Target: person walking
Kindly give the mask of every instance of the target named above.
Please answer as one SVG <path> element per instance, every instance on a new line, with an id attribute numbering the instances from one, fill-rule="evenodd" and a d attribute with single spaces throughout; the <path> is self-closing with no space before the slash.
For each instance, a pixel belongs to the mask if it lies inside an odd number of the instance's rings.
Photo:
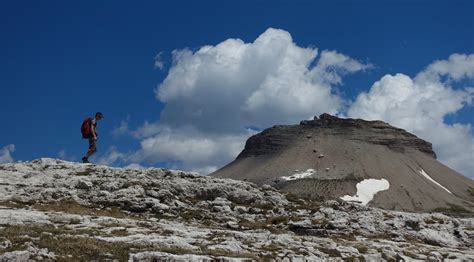
<path id="1" fill-rule="evenodd" d="M 86 154 L 82 159 L 83 163 L 90 163 L 89 161 L 89 157 L 94 154 L 97 150 L 97 140 L 98 136 L 97 129 L 97 122 L 104 118 L 103 114 L 101 112 L 97 112 L 94 118 L 90 118 L 90 117 L 85 120 L 84 121 L 81 127 L 81 131 L 83 139 L 88 139 L 89 145 L 88 150 Z"/>

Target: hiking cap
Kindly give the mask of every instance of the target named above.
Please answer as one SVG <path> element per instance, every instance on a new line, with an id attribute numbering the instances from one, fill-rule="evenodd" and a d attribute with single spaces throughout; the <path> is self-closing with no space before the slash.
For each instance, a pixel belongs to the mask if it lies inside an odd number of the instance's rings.
<path id="1" fill-rule="evenodd" d="M 101 112 L 97 112 L 96 115 L 97 116 L 102 117 L 100 118 L 104 118 L 103 114 Z"/>

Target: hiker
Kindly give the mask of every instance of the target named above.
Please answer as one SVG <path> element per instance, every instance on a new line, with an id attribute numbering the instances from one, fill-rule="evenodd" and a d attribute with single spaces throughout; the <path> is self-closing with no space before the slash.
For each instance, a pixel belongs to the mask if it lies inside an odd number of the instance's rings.
<path id="1" fill-rule="evenodd" d="M 89 161 L 89 157 L 94 154 L 97 150 L 97 136 L 98 138 L 97 129 L 97 121 L 102 120 L 100 119 L 104 118 L 102 113 L 101 112 L 97 112 L 94 118 L 90 118 L 90 117 L 84 120 L 81 129 L 82 136 L 84 139 L 88 139 L 89 145 L 89 147 L 87 153 L 82 159 L 83 163 L 90 163 Z"/>

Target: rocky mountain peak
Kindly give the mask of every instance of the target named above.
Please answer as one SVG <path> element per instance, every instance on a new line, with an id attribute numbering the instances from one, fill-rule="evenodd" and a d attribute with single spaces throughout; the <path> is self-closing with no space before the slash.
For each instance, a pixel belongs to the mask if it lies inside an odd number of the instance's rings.
<path id="1" fill-rule="evenodd" d="M 245 180 L 260 184 L 270 184 L 284 191 L 307 197 L 320 198 L 339 198 L 344 196 L 357 194 L 357 189 L 364 180 L 376 179 L 385 190 L 376 194 L 374 199 L 370 204 L 385 208 L 412 211 L 426 211 L 453 204 L 474 210 L 474 200 L 470 191 L 474 186 L 474 182 L 450 169 L 438 161 L 430 143 L 403 129 L 392 126 L 382 121 L 370 121 L 362 119 L 341 118 L 325 113 L 311 120 L 303 120 L 297 125 L 275 125 L 249 138 L 243 150 L 234 161 L 210 175 L 220 177 Z"/>
<path id="2" fill-rule="evenodd" d="M 432 144 L 402 129 L 394 127 L 382 121 L 368 121 L 361 119 L 341 118 L 326 113 L 319 115 L 319 119 L 316 115 L 313 120 L 302 120 L 299 125 L 275 126 L 250 138 L 247 143 L 244 150 L 237 158 L 266 154 L 277 153 L 280 149 L 292 144 L 295 140 L 304 139 L 308 136 L 320 136 L 322 140 L 326 136 L 337 136 L 345 140 L 361 141 L 367 143 L 382 145 L 386 146 L 392 150 L 399 152 L 404 152 L 406 148 L 410 148 L 418 150 L 436 159 L 436 155 L 432 148 Z"/>

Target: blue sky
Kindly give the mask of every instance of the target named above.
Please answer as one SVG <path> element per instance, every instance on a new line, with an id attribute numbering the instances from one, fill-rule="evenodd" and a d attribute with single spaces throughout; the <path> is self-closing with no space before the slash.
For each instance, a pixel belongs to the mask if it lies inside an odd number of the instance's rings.
<path id="1" fill-rule="evenodd" d="M 312 115 L 333 109 L 344 115 L 369 116 L 361 113 L 367 105 L 350 108 L 361 92 L 369 93 L 373 84 L 388 74 L 393 76 L 400 73 L 413 79 L 430 65 L 439 60 L 446 60 L 454 69 L 459 62 L 465 70 L 464 77 L 442 83 L 450 89 L 464 91 L 464 97 L 452 102 L 463 105 L 439 114 L 447 131 L 456 124 L 463 125 L 466 144 L 471 145 L 467 160 L 473 156 L 472 128 L 467 125 L 474 125 L 474 111 L 466 88 L 474 85 L 469 56 L 474 53 L 474 22 L 472 14 L 474 1 L 237 1 L 137 1 L 14 1 L 2 2 L 0 10 L 0 52 L 3 62 L 0 66 L 0 86 L 1 90 L 0 117 L 4 123 L 0 133 L 0 147 L 6 159 L 29 160 L 40 157 L 61 157 L 72 160 L 79 160 L 86 149 L 86 142 L 80 138 L 79 127 L 83 119 L 97 111 L 102 111 L 106 118 L 99 124 L 100 142 L 96 160 L 115 165 L 137 164 L 209 171 L 231 160 L 233 154 L 241 149 L 241 140 L 253 132 L 243 130 L 245 126 L 267 127 L 272 124 L 299 122 L 298 117 L 310 111 L 289 114 L 281 119 L 266 114 L 241 122 L 242 130 L 231 132 L 221 125 L 213 129 L 178 120 L 187 119 L 180 107 L 190 104 L 199 107 L 199 101 L 191 100 L 182 94 L 172 97 L 169 91 L 178 86 L 174 81 L 187 75 L 172 77 L 167 74 L 180 61 L 196 62 L 196 52 L 206 45 L 215 46 L 229 39 L 241 39 L 243 43 L 252 43 L 270 28 L 280 29 L 291 35 L 292 46 L 311 49 L 320 55 L 323 50 L 334 51 L 359 63 L 359 67 L 353 69 L 339 63 L 342 82 L 327 84 L 332 93 L 338 95 L 336 105 L 317 108 Z M 415 127 L 412 131 L 426 139 L 434 138 L 438 149 L 446 151 L 443 161 L 464 174 L 473 172 L 474 167 L 448 159 L 456 149 L 445 149 L 446 141 L 427 133 L 434 124 L 424 130 Z M 386 111 L 370 115 L 395 124 L 402 124 L 393 119 L 399 114 Z M 172 60 L 174 50 L 182 50 L 188 48 L 191 57 Z M 194 92 L 205 91 L 216 101 L 221 101 L 218 93 L 196 85 Z M 178 154 L 193 155 L 208 149 L 216 153 L 190 159 L 183 158 Z M 188 152 L 189 144 L 169 141 L 180 137 L 193 138 L 189 141 L 194 151 Z M 211 128 L 214 124 L 212 114 L 206 117 L 205 109 L 202 123 Z M 221 153 L 215 146 L 233 143 L 233 150 Z M 156 149 L 166 137 L 168 146 L 178 151 Z M 224 86 L 232 80 L 216 77 L 213 84 Z M 164 64 L 162 69 L 155 67 L 155 56 Z M 168 90 L 160 99 L 156 94 L 160 88 Z M 450 60 L 451 54 L 462 54 L 467 56 Z M 149 134 L 142 133 L 145 127 L 155 129 Z M 210 109 L 226 108 L 217 102 Z M 423 115 L 414 122 L 424 124 Z M 273 108 L 265 101 L 263 110 Z M 216 162 L 216 155 L 227 155 Z M 202 145 L 192 141 L 209 141 Z M 266 92 L 259 94 L 267 100 Z M 188 67 L 182 74 L 191 73 Z M 457 140 L 456 133 L 449 133 Z M 413 86 L 424 86 L 419 82 Z"/>

